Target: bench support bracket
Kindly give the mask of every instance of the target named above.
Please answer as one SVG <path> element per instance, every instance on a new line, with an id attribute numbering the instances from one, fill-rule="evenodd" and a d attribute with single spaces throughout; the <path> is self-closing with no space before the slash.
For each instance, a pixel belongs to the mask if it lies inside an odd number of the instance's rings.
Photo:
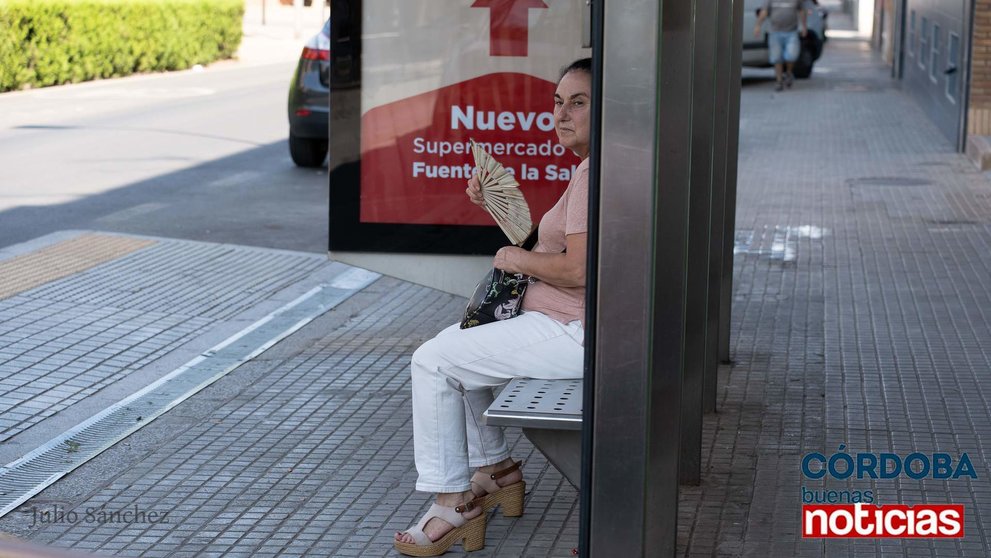
<path id="1" fill-rule="evenodd" d="M 581 452 L 582 434 L 580 430 L 557 430 L 533 428 L 523 428 L 523 433 L 531 442 L 562 474 L 576 489 L 580 489 L 581 461 Z"/>

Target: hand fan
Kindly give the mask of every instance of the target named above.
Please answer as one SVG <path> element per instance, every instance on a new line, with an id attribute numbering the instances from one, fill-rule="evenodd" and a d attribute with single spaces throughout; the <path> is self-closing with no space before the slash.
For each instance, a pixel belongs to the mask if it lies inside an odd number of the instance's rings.
<path id="1" fill-rule="evenodd" d="M 529 208 L 514 176 L 473 140 L 471 140 L 472 151 L 478 171 L 478 175 L 486 210 L 490 213 L 512 243 L 520 246 L 530 234 L 533 228 Z"/>

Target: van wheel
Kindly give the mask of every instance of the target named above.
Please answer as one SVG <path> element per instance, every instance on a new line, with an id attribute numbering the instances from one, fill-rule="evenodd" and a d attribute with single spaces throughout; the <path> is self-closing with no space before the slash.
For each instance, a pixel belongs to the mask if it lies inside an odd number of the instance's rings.
<path id="1" fill-rule="evenodd" d="M 301 138 L 290 133 L 289 138 L 289 148 L 291 157 L 294 163 L 298 166 L 307 168 L 318 167 L 322 166 L 327 156 L 328 144 L 326 140 L 307 138 Z"/>

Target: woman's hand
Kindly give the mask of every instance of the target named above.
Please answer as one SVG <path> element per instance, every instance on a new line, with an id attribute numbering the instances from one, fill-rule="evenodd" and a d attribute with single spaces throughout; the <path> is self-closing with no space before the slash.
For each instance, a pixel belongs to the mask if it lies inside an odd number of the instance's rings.
<path id="1" fill-rule="evenodd" d="M 529 252 L 516 246 L 507 246 L 500 249 L 496 254 L 493 263 L 493 267 L 512 273 L 522 273 L 520 266 L 522 255 Z"/>
<path id="2" fill-rule="evenodd" d="M 587 240 L 587 233 L 577 233 L 566 236 L 567 250 L 563 253 L 531 252 L 516 246 L 506 246 L 497 251 L 492 266 L 510 273 L 522 273 L 536 278 L 543 282 L 560 287 L 583 287 L 585 283 Z"/>
<path id="3" fill-rule="evenodd" d="M 481 186 L 477 174 L 474 174 L 468 182 L 468 187 L 466 188 L 466 192 L 471 202 L 480 207 L 485 207 L 485 203 L 481 191 Z"/>

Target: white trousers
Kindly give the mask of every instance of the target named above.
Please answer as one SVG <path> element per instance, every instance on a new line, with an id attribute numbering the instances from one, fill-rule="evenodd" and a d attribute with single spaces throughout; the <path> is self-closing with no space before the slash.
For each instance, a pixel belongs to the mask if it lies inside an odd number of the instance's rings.
<path id="1" fill-rule="evenodd" d="M 570 379 L 582 377 L 584 356 L 582 321 L 563 324 L 539 312 L 525 312 L 515 318 L 462 330 L 456 323 L 414 351 L 411 368 L 415 465 L 418 472 L 417 491 L 450 493 L 470 490 L 470 468 L 494 464 L 509 457 L 509 450 L 501 428 L 483 425 L 482 414 L 494 400 L 493 389 L 517 377 L 545 379 Z"/>

